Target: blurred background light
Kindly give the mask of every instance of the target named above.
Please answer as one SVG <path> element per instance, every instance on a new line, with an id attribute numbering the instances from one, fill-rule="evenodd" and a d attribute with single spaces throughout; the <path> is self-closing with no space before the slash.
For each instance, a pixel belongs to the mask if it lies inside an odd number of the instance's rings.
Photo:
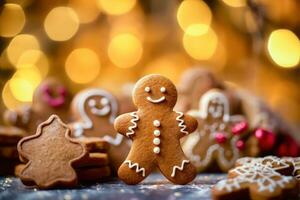
<path id="1" fill-rule="evenodd" d="M 15 36 L 10 42 L 7 48 L 7 56 L 10 63 L 16 66 L 20 57 L 25 51 L 30 50 L 36 49 L 36 50 L 40 49 L 40 46 L 38 41 L 35 36 L 27 34 L 21 34 L 16 36 Z"/>
<path id="2" fill-rule="evenodd" d="M 108 14 L 113 15 L 119 15 L 124 14 L 130 11 L 136 4 L 136 0 L 97 0 L 98 4 L 97 4 L 100 10 Z"/>
<path id="3" fill-rule="evenodd" d="M 210 26 L 212 18 L 212 14 L 210 9 L 206 4 L 206 3 L 201 0 L 183 0 L 177 10 L 177 20 L 180 26 L 185 32 L 192 26 L 194 28 L 190 29 L 190 33 L 201 32 L 203 33 L 207 31 L 209 26 Z"/>
<path id="4" fill-rule="evenodd" d="M 100 67 L 101 67 L 100 61 L 97 55 L 93 50 L 86 48 L 80 48 L 73 50 L 69 55 L 65 64 L 65 69 L 68 76 L 71 80 L 75 82 L 80 84 L 84 84 L 89 83 L 96 79 L 100 71 Z"/>
<path id="5" fill-rule="evenodd" d="M 246 6 L 246 0 L 221 0 L 227 5 L 233 7 L 241 7 Z"/>
<path id="6" fill-rule="evenodd" d="M 300 43 L 299 39 L 292 31 L 285 29 L 277 29 L 279 30 L 274 30 L 269 36 L 267 45 L 268 51 L 273 61 L 278 65 L 285 68 L 294 67 L 298 65 L 300 58 Z"/>
<path id="7" fill-rule="evenodd" d="M 209 28 L 207 32 L 203 34 L 197 35 L 193 34 L 193 35 L 188 34 L 189 31 L 186 32 L 183 37 L 183 46 L 186 52 L 193 58 L 197 60 L 207 60 L 211 58 L 214 54 L 216 50 L 218 43 L 218 39 L 213 29 Z"/>
<path id="8" fill-rule="evenodd" d="M 14 109 L 18 107 L 20 105 L 24 103 L 25 102 L 18 101 L 14 96 L 9 85 L 10 81 L 7 81 L 4 86 L 2 90 L 2 100 L 5 106 L 10 109 Z"/>
<path id="9" fill-rule="evenodd" d="M 98 7 L 97 6 L 97 0 L 87 0 L 89 1 L 83 0 L 71 0 L 69 4 L 69 6 L 73 8 L 77 14 L 79 18 L 80 23 L 89 23 L 93 21 L 97 18 L 100 13 L 100 11 Z"/>
<path id="10" fill-rule="evenodd" d="M 25 24 L 25 14 L 21 6 L 20 5 L 7 3 L 8 4 L 4 4 L 1 10 L 0 17 L 0 36 L 5 37 L 12 37 L 19 33 L 23 28 Z"/>
<path id="11" fill-rule="evenodd" d="M 143 51 L 142 43 L 141 42 L 135 35 L 128 33 L 120 33 L 122 34 L 115 35 L 111 40 L 108 47 L 108 55 L 111 61 L 117 66 L 123 68 L 127 68 L 136 65 L 141 58 Z"/>
<path id="12" fill-rule="evenodd" d="M 72 8 L 68 7 L 56 7 L 51 10 L 48 14 L 44 22 L 44 27 L 45 31 L 49 38 L 55 41 L 64 41 L 68 40 L 73 37 L 78 30 L 79 26 L 79 21 L 78 17 L 76 13 Z"/>

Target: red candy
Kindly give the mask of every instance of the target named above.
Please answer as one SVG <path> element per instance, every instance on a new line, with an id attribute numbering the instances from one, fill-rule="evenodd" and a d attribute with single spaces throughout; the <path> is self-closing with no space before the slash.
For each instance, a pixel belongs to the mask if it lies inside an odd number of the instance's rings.
<path id="1" fill-rule="evenodd" d="M 243 150 L 245 147 L 245 142 L 243 140 L 239 140 L 236 142 L 236 146 L 239 150 Z"/>
<path id="2" fill-rule="evenodd" d="M 240 122 L 234 125 L 231 130 L 234 135 L 238 135 L 244 132 L 248 129 L 248 123 L 245 121 L 241 121 L 243 122 Z"/>
<path id="3" fill-rule="evenodd" d="M 255 131 L 255 135 L 259 142 L 259 147 L 260 145 L 261 150 L 266 151 L 271 150 L 274 146 L 276 141 L 276 137 L 274 133 L 265 129 L 259 128 Z"/>
<path id="4" fill-rule="evenodd" d="M 215 139 L 217 143 L 221 144 L 226 142 L 227 138 L 225 134 L 220 132 L 219 132 L 215 134 Z"/>
<path id="5" fill-rule="evenodd" d="M 279 145 L 277 152 L 277 156 L 283 157 L 284 156 L 295 157 L 299 156 L 299 146 L 295 140 L 289 136 L 287 136 L 283 139 L 285 140 Z"/>

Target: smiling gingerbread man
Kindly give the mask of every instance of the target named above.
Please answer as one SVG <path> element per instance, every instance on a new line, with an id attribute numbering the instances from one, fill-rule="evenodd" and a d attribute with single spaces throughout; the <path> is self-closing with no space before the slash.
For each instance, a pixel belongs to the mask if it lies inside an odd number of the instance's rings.
<path id="1" fill-rule="evenodd" d="M 118 170 L 118 177 L 128 184 L 136 184 L 140 182 L 144 179 L 157 167 L 167 179 L 176 184 L 186 184 L 194 179 L 196 175 L 196 169 L 187 158 L 182 151 L 180 143 L 180 138 L 194 131 L 197 127 L 197 120 L 192 117 L 172 110 L 175 105 L 177 100 L 177 91 L 173 83 L 168 79 L 160 75 L 149 75 L 144 77 L 137 82 L 133 91 L 133 101 L 138 110 L 135 112 L 123 114 L 116 119 L 114 124 L 116 131 L 133 140 L 132 146 L 128 156 Z"/>

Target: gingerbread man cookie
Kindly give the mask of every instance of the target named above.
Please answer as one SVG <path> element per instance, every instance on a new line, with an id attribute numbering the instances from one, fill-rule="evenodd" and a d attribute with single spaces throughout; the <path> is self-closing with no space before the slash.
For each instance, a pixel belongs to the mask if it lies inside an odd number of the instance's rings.
<path id="1" fill-rule="evenodd" d="M 129 143 L 125 140 L 123 135 L 117 133 L 114 129 L 113 124 L 115 119 L 119 112 L 119 104 L 116 98 L 109 92 L 102 89 L 96 88 L 88 89 L 81 92 L 75 96 L 72 102 L 72 106 L 71 111 L 73 118 L 74 122 L 70 124 L 74 137 L 96 137 L 104 140 L 110 143 L 111 147 L 108 152 L 113 167 L 116 171 L 121 164 L 125 158 L 130 148 Z"/>
<path id="2" fill-rule="evenodd" d="M 292 176 L 286 176 L 280 173 L 280 171 L 286 171 L 291 167 L 288 163 L 275 157 L 271 157 L 260 158 L 252 160 L 251 158 L 244 159 L 243 161 L 239 161 L 241 165 L 229 171 L 228 178 L 217 183 L 212 189 L 212 195 L 214 200 L 229 199 L 249 199 L 254 200 L 258 199 L 262 200 L 281 199 L 296 199 L 297 195 L 297 183 Z"/>
<path id="3" fill-rule="evenodd" d="M 126 159 L 120 167 L 118 171 L 118 177 L 128 184 L 136 184 L 140 182 L 144 179 L 157 167 L 167 179 L 176 184 L 185 184 L 193 180 L 196 175 L 196 169 L 183 153 L 179 139 L 194 131 L 197 127 L 197 121 L 192 117 L 179 112 L 173 111 L 177 98 L 177 90 L 173 83 L 168 79 L 160 75 L 153 74 L 144 77 L 137 82 L 133 91 L 133 101 L 138 110 L 134 112 L 121 115 L 116 119 L 114 124 L 116 131 L 133 140 L 131 149 Z"/>
<path id="4" fill-rule="evenodd" d="M 80 162 L 88 157 L 88 153 L 83 145 L 75 141 L 70 138 L 70 130 L 56 115 L 52 115 L 48 120 L 40 124 L 35 135 L 29 136 L 22 139 L 18 144 L 18 150 L 21 160 L 27 162 L 25 167 L 20 174 L 21 181 L 26 185 L 36 185 L 40 188 L 50 188 L 60 186 L 72 187 L 77 185 L 77 176 L 75 171 L 73 165 Z"/>
<path id="5" fill-rule="evenodd" d="M 4 121 L 8 124 L 23 129 L 30 134 L 34 134 L 37 127 L 40 123 L 48 119 L 51 114 L 55 114 L 59 116 L 63 121 L 68 121 L 69 114 L 68 112 L 70 104 L 71 97 L 67 90 L 60 81 L 53 78 L 50 78 L 45 80 L 39 85 L 35 91 L 33 96 L 32 105 L 25 105 L 15 110 L 9 110 L 5 112 L 4 117 Z"/>
<path id="6" fill-rule="evenodd" d="M 183 143 L 183 150 L 200 172 L 209 168 L 213 162 L 217 162 L 218 168 L 225 172 L 234 166 L 235 161 L 242 155 L 241 152 L 246 147 L 245 141 L 241 138 L 247 131 L 248 128 L 244 118 L 239 115 L 230 115 L 229 110 L 230 108 L 228 99 L 222 91 L 216 89 L 210 90 L 204 94 L 200 100 L 199 106 L 200 106 L 199 110 L 193 110 L 189 112 L 190 114 L 198 119 L 199 126 L 196 132 L 188 136 L 186 140 Z"/>

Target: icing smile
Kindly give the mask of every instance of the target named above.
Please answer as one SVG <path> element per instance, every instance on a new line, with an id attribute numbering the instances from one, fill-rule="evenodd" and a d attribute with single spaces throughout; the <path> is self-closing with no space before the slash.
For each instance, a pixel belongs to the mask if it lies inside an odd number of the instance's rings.
<path id="1" fill-rule="evenodd" d="M 160 97 L 162 98 L 156 99 L 152 99 L 152 98 L 148 96 L 147 99 L 149 102 L 154 103 L 160 103 L 164 101 L 166 99 L 165 96 Z"/>

